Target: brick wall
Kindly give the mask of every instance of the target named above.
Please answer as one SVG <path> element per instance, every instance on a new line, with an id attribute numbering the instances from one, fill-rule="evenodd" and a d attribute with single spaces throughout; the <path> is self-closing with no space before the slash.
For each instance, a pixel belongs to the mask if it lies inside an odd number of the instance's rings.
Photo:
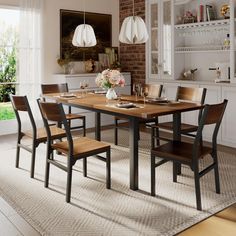
<path id="1" fill-rule="evenodd" d="M 132 82 L 135 83 L 145 83 L 145 44 L 142 44 L 132 45 L 120 43 L 120 61 L 122 66 L 122 70 L 125 71 L 131 72 L 132 78 Z M 125 17 L 130 16 L 132 15 L 133 9 L 133 0 L 119 0 L 120 2 L 120 27 Z M 135 14 L 142 17 L 145 21 L 145 0 L 135 0 Z"/>

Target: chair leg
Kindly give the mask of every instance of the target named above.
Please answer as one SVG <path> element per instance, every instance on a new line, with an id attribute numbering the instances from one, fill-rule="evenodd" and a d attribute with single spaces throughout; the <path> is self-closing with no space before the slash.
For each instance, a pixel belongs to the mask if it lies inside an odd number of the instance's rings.
<path id="1" fill-rule="evenodd" d="M 115 117 L 115 122 L 114 135 L 114 141 L 115 145 L 118 145 L 118 121 Z"/>
<path id="2" fill-rule="evenodd" d="M 35 162 L 36 149 L 36 145 L 35 142 L 33 142 L 32 153 L 31 167 L 30 176 L 32 178 L 34 178 Z"/>
<path id="3" fill-rule="evenodd" d="M 111 160 L 110 155 L 111 157 L 110 152 L 110 148 L 106 153 L 106 188 L 109 189 L 111 188 L 111 162 L 110 158 Z"/>
<path id="4" fill-rule="evenodd" d="M 47 152 L 46 162 L 45 175 L 45 181 L 44 185 L 47 189 L 48 188 L 49 182 L 49 178 L 50 168 L 50 164 L 48 160 L 50 159 L 50 155 L 54 155 L 48 151 Z"/>
<path id="5" fill-rule="evenodd" d="M 173 182 L 177 183 L 175 182 L 177 182 L 177 178 L 178 174 L 177 175 L 178 172 L 177 165 L 174 161 L 173 164 Z"/>
<path id="6" fill-rule="evenodd" d="M 217 154 L 216 151 L 213 155 L 212 153 L 213 160 L 214 158 L 215 165 L 214 169 L 215 179 L 215 183 L 216 193 L 220 194 L 220 182 L 219 177 L 218 162 Z"/>
<path id="7" fill-rule="evenodd" d="M 160 141 L 159 136 L 160 138 L 159 132 L 159 128 L 155 128 L 156 144 L 158 146 L 160 146 Z M 155 125 L 158 125 L 158 120 L 156 120 L 155 123 Z M 158 118 L 157 117 L 157 119 L 158 119 Z"/>
<path id="8" fill-rule="evenodd" d="M 70 163 L 70 167 L 69 165 L 67 175 L 67 180 L 66 195 L 66 202 L 69 203 L 70 203 L 71 195 L 71 191 L 72 175 L 72 166 Z"/>
<path id="9" fill-rule="evenodd" d="M 155 174 L 155 155 L 152 155 L 151 153 L 151 196 L 155 196 L 155 190 L 156 192 L 155 187 L 156 183 L 155 182 L 155 177 L 156 179 Z"/>
<path id="10" fill-rule="evenodd" d="M 83 176 L 86 177 L 87 177 L 87 158 L 85 158 L 87 157 L 83 158 Z"/>
<path id="11" fill-rule="evenodd" d="M 200 184 L 200 180 L 198 166 L 195 166 L 194 169 L 194 174 L 195 186 L 196 198 L 197 210 L 201 210 L 200 211 L 202 210 L 201 199 Z"/>
<path id="12" fill-rule="evenodd" d="M 86 120 L 84 116 L 83 121 L 83 135 L 85 138 L 86 134 Z"/>
<path id="13" fill-rule="evenodd" d="M 20 147 L 18 146 L 19 142 L 17 145 L 16 154 L 16 158 L 15 167 L 18 168 L 19 167 L 19 163 L 20 151 Z"/>

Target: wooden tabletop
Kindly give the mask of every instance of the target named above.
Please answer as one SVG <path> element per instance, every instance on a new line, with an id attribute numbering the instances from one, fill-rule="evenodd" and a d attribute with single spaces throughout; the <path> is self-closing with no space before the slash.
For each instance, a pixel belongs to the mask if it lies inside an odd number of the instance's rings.
<path id="1" fill-rule="evenodd" d="M 68 98 L 60 97 L 60 94 L 50 94 L 42 95 L 43 97 L 52 99 L 67 105 L 76 106 L 86 109 L 105 111 L 108 113 L 120 114 L 125 116 L 136 117 L 145 119 L 149 119 L 154 117 L 182 112 L 196 110 L 201 109 L 203 106 L 199 104 L 183 102 L 176 102 L 172 101 L 168 103 L 158 104 L 150 103 L 146 103 L 144 107 L 143 99 L 139 98 L 137 102 L 136 101 L 135 96 L 121 96 L 121 100 L 127 100 L 132 102 L 138 106 L 134 108 L 120 108 L 116 107 L 118 100 L 107 100 L 105 95 L 97 94 L 91 94 L 89 93 L 82 98 L 80 93 L 73 93 L 78 97 Z"/>

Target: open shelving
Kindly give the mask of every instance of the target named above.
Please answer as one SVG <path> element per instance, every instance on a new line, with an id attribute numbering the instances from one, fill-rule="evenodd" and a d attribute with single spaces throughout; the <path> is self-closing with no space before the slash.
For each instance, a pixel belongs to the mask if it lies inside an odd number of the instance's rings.
<path id="1" fill-rule="evenodd" d="M 229 19 L 224 19 L 222 20 L 218 20 L 202 22 L 189 23 L 185 24 L 179 24 L 175 25 L 175 29 L 181 30 L 184 29 L 184 30 L 187 29 L 207 27 L 225 26 L 229 25 L 230 21 Z"/>

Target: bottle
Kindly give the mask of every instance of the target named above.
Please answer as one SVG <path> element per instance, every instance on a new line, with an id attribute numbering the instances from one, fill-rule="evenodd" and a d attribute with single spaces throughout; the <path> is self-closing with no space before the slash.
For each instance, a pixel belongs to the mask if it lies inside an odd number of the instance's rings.
<path id="1" fill-rule="evenodd" d="M 227 34 L 227 36 L 224 40 L 224 47 L 222 48 L 226 49 L 230 49 L 230 34 Z"/>

